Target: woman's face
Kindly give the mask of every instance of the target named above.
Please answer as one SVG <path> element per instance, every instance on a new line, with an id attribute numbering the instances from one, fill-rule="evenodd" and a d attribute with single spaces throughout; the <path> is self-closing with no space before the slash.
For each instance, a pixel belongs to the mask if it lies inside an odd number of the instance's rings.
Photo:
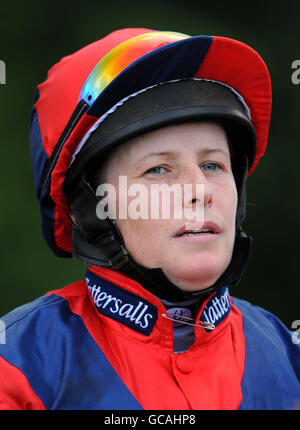
<path id="1" fill-rule="evenodd" d="M 138 263 L 148 268 L 161 268 L 169 280 L 185 291 L 197 291 L 213 285 L 227 267 L 231 259 L 235 235 L 235 221 L 237 205 L 237 192 L 231 166 L 229 148 L 224 130 L 215 123 L 194 122 L 169 126 L 148 133 L 127 141 L 112 153 L 105 166 L 105 176 L 106 182 L 113 185 L 116 191 L 116 223 L 123 237 L 127 250 Z M 127 189 L 138 184 L 148 191 L 149 210 L 147 219 L 128 217 L 124 219 L 118 217 L 121 200 L 118 192 L 120 175 L 127 178 Z M 185 184 L 191 184 L 189 188 L 185 188 L 181 202 L 182 208 L 182 217 L 174 216 L 174 204 L 179 201 L 171 197 L 170 202 L 160 194 L 159 202 L 160 206 L 158 220 L 151 216 L 151 191 L 153 194 L 153 184 L 166 184 L 170 187 L 176 183 L 182 191 Z M 169 217 L 163 216 L 162 212 L 165 205 L 170 205 Z M 191 219 L 183 215 L 189 210 L 198 215 Z M 136 196 L 127 196 L 127 204 L 135 200 Z M 203 221 L 199 222 L 199 214 L 205 215 Z M 208 228 L 203 232 L 197 232 L 200 227 Z M 202 187 L 196 189 L 196 184 L 202 184 Z M 181 235 L 186 230 L 191 232 Z"/>

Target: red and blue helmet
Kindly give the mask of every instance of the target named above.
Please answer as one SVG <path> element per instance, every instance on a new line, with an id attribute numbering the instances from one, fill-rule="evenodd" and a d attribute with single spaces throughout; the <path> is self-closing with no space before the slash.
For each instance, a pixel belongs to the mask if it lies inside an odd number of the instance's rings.
<path id="1" fill-rule="evenodd" d="M 75 157 L 82 149 L 93 128 L 100 127 L 103 120 L 119 103 L 134 94 L 161 83 L 190 79 L 201 79 L 224 84 L 233 90 L 243 102 L 248 111 L 248 117 L 255 131 L 256 139 L 253 156 L 249 158 L 249 166 L 248 175 L 252 173 L 266 149 L 271 111 L 271 84 L 267 67 L 256 51 L 241 42 L 229 38 L 214 36 L 190 36 L 174 32 L 152 30 L 140 28 L 118 30 L 64 58 L 50 69 L 46 80 L 38 86 L 35 101 L 32 112 L 30 132 L 31 142 L 31 158 L 36 192 L 40 205 L 43 234 L 49 246 L 56 255 L 64 257 L 72 257 L 72 244 L 69 214 L 70 210 L 64 191 L 64 182 L 69 168 Z"/>

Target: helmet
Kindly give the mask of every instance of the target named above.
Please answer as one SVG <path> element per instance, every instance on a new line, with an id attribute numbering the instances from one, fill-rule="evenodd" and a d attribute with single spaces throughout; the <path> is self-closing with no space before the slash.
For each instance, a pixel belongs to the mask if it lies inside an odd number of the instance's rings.
<path id="1" fill-rule="evenodd" d="M 183 293 L 166 278 L 161 269 L 147 269 L 137 264 L 127 252 L 123 239 L 112 219 L 100 220 L 96 217 L 95 205 L 98 200 L 85 172 L 95 160 L 101 161 L 112 148 L 130 138 L 156 128 L 184 121 L 207 119 L 219 121 L 226 130 L 238 161 L 233 168 L 239 196 L 236 239 L 231 263 L 218 282 L 204 292 L 208 292 L 225 284 L 236 284 L 240 278 L 248 258 L 251 240 L 243 231 L 241 226 L 245 213 L 245 178 L 252 173 L 266 149 L 271 111 L 271 86 L 268 71 L 261 57 L 250 47 L 242 43 L 228 38 L 212 36 L 190 36 L 173 32 L 156 31 L 138 28 L 118 30 L 64 58 L 49 71 L 46 81 L 38 86 L 31 118 L 31 157 L 37 196 L 40 203 L 43 234 L 48 244 L 55 254 L 62 257 L 74 257 L 86 262 L 112 268 L 132 277 L 161 297 L 167 290 L 167 298 L 177 299 Z M 69 217 L 70 209 L 76 215 L 76 225 Z"/>

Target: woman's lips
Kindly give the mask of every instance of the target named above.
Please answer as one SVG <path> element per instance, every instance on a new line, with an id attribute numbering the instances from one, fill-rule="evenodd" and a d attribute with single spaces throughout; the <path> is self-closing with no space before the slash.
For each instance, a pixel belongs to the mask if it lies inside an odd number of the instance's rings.
<path id="1" fill-rule="evenodd" d="M 211 236 L 216 235 L 220 233 L 220 229 L 218 225 L 214 222 L 208 221 L 209 222 L 201 223 L 187 223 L 178 230 L 174 236 L 176 238 L 185 238 L 201 236 L 206 236 L 210 235 Z M 188 233 L 192 234 L 189 237 Z"/>
<path id="2" fill-rule="evenodd" d="M 205 222 L 204 224 L 196 223 L 188 223 L 179 229 L 173 238 L 178 241 L 185 242 L 193 242 L 205 244 L 210 242 L 215 241 L 220 233 L 220 229 L 218 225 L 212 222 Z"/>

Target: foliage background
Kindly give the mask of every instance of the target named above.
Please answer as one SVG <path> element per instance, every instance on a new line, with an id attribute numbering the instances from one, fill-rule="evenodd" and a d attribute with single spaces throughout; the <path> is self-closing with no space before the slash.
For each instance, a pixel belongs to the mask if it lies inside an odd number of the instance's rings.
<path id="1" fill-rule="evenodd" d="M 265 156 L 248 183 L 248 207 L 245 228 L 254 238 L 252 256 L 243 280 L 231 294 L 246 299 L 275 313 L 290 327 L 293 320 L 300 319 L 298 278 L 299 238 L 299 127 L 300 85 L 294 85 L 291 80 L 293 60 L 300 59 L 298 20 L 300 9 L 300 3 L 296 1 L 281 3 L 266 1 L 241 2 L 232 0 L 215 2 L 169 0 L 145 2 L 135 1 L 120 1 L 108 2 L 92 0 L 84 2 L 57 0 L 29 0 L 25 2 L 2 2 L 0 9 L 0 59 L 6 62 L 6 85 L 0 85 L 0 155 L 1 159 L 0 180 L 0 198 L 1 282 L 0 311 L 1 315 L 16 307 L 37 297 L 50 290 L 59 288 L 82 277 L 84 272 L 83 265 L 75 261 L 57 259 L 48 249 L 41 235 L 38 203 L 35 197 L 29 157 L 29 118 L 36 85 L 44 80 L 48 69 L 61 58 L 116 29 L 124 27 L 146 27 L 155 29 L 177 31 L 193 35 L 206 34 L 231 37 L 247 43 L 260 53 L 269 68 L 273 89 L 273 109 L 269 143 Z"/>

